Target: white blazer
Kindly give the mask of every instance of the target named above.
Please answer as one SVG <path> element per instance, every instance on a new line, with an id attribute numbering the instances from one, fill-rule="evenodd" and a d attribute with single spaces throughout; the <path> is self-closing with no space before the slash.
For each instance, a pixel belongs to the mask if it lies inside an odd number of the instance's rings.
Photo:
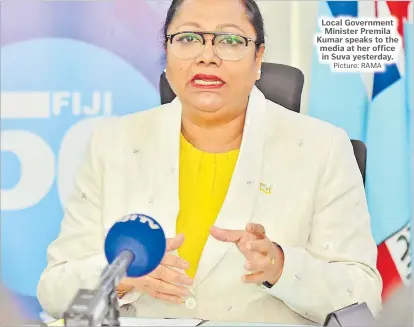
<path id="1" fill-rule="evenodd" d="M 227 195 L 215 225 L 230 229 L 244 229 L 248 222 L 260 223 L 265 227 L 267 236 L 282 246 L 285 257 L 284 269 L 280 280 L 270 289 L 241 282 L 245 259 L 233 244 L 222 243 L 209 236 L 200 262 L 193 289 L 196 305 L 194 309 L 188 309 L 185 304 L 173 304 L 165 303 L 132 290 L 119 302 L 131 304 L 139 317 L 191 317 L 219 321 L 264 322 L 299 324 L 321 323 L 328 313 L 356 302 L 366 302 L 375 315 L 380 310 L 382 281 L 376 268 L 377 248 L 372 236 L 363 183 L 348 136 L 343 130 L 308 116 L 295 113 L 265 99 L 264 95 L 254 86 L 251 92 L 239 157 Z M 103 252 L 103 245 L 106 232 L 119 218 L 129 213 L 144 213 L 153 217 L 163 226 L 167 237 L 175 236 L 176 219 L 179 208 L 178 188 L 179 174 L 179 146 L 181 122 L 181 105 L 177 97 L 172 103 L 124 117 L 111 119 L 95 131 L 92 137 L 86 159 L 77 176 L 75 189 L 67 204 L 60 234 L 48 249 L 48 265 L 41 277 L 38 287 L 39 300 L 45 310 L 55 317 L 60 317 L 78 289 L 82 287 L 94 287 L 106 262 Z"/>

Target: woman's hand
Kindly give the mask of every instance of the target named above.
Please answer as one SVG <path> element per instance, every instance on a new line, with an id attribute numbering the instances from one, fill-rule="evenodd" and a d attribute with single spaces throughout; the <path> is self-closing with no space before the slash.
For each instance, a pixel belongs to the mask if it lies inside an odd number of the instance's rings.
<path id="1" fill-rule="evenodd" d="M 180 270 L 184 270 L 189 268 L 189 264 L 185 261 L 177 256 L 169 253 L 179 248 L 184 243 L 184 236 L 181 234 L 171 239 L 167 239 L 167 251 L 160 265 L 152 272 L 148 275 L 138 278 L 126 278 L 118 285 L 117 290 L 118 296 L 121 297 L 133 288 L 146 293 L 151 296 L 158 299 L 174 303 L 181 303 L 183 302 L 182 298 L 185 298 L 191 294 L 189 291 L 187 286 L 192 285 L 193 280 L 183 272 L 175 270 L 178 268 Z"/>
<path id="2" fill-rule="evenodd" d="M 212 227 L 210 232 L 213 237 L 220 241 L 234 243 L 246 259 L 245 269 L 251 272 L 242 276 L 242 280 L 247 283 L 253 283 L 260 284 L 266 281 L 272 285 L 276 283 L 282 274 L 284 261 L 284 257 L 282 249 L 266 237 L 264 227 L 259 224 L 248 223 L 245 230 L 229 230 L 216 227 Z"/>

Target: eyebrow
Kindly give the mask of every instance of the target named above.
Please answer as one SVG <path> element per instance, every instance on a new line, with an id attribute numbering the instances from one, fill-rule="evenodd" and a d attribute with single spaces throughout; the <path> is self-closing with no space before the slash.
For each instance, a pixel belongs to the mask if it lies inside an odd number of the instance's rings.
<path id="1" fill-rule="evenodd" d="M 244 34 L 246 34 L 244 30 L 237 25 L 236 24 L 228 23 L 224 23 L 226 24 L 221 24 L 216 26 L 216 29 L 221 30 L 225 29 L 226 28 L 233 28 L 237 29 L 243 33 Z M 183 26 L 190 26 L 198 28 L 201 28 L 201 26 L 199 23 L 193 22 L 186 22 L 177 27 L 179 28 Z"/>
<path id="2" fill-rule="evenodd" d="M 244 30 L 237 25 L 235 24 L 229 23 L 225 23 L 227 24 L 221 24 L 217 26 L 216 27 L 216 28 L 221 30 L 227 28 L 233 28 L 237 29 L 243 33 L 244 34 L 246 34 Z"/>
<path id="3" fill-rule="evenodd" d="M 177 27 L 179 28 L 183 26 L 192 26 L 197 28 L 201 28 L 201 25 L 195 22 L 186 22 Z"/>

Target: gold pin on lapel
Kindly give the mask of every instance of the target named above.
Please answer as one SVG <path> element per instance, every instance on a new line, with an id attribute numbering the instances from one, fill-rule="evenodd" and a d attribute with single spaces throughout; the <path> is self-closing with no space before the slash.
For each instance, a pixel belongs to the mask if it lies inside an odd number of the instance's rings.
<path id="1" fill-rule="evenodd" d="M 268 185 L 264 183 L 260 183 L 260 191 L 263 192 L 263 193 L 268 195 L 272 193 L 272 185 Z"/>

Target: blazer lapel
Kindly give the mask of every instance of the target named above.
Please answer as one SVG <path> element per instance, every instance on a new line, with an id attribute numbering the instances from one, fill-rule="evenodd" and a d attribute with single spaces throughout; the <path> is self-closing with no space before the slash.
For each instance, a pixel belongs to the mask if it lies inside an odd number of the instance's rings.
<path id="1" fill-rule="evenodd" d="M 127 169 L 130 180 L 125 182 L 131 186 L 126 194 L 128 198 L 128 211 L 146 214 L 154 218 L 162 227 L 168 239 L 176 236 L 176 219 L 179 208 L 178 187 L 180 134 L 181 124 L 181 106 L 176 99 L 173 102 L 160 108 L 154 109 L 159 111 L 153 113 L 155 119 L 143 120 L 148 126 L 140 126 L 139 121 L 134 127 L 131 149 L 135 152 L 134 159 L 129 162 Z M 149 132 L 142 132 L 143 128 Z"/>
<path id="2" fill-rule="evenodd" d="M 215 222 L 215 226 L 227 229 L 244 230 L 246 225 L 251 219 L 254 208 L 256 198 L 260 185 L 260 179 L 265 136 L 266 100 L 262 93 L 254 86 L 250 96 L 247 110 L 243 136 L 239 156 L 227 194 L 221 210 Z M 209 236 L 202 255 L 195 278 L 195 286 L 201 283 L 205 278 L 216 266 L 234 244 L 221 242 Z"/>
<path id="3" fill-rule="evenodd" d="M 128 180 L 124 181 L 126 186 L 124 194 L 127 198 L 125 202 L 126 213 L 142 213 L 151 216 L 161 224 L 167 238 L 173 238 L 176 234 L 176 220 L 179 209 L 179 161 L 181 118 L 181 104 L 177 97 L 173 102 L 155 110 L 159 110 L 151 121 L 152 126 L 141 126 L 139 120 L 130 127 L 125 139 L 126 149 L 126 164 L 125 169 Z M 260 179 L 265 136 L 266 99 L 255 86 L 250 95 L 240 152 L 226 198 L 216 221 L 215 225 L 221 228 L 232 229 L 244 229 L 251 218 L 260 184 Z M 234 244 L 220 242 L 209 236 L 204 249 L 195 278 L 195 286 L 202 282 L 206 277 L 216 266 Z M 142 132 L 143 128 L 150 132 Z M 146 123 L 150 122 L 144 119 Z"/>

